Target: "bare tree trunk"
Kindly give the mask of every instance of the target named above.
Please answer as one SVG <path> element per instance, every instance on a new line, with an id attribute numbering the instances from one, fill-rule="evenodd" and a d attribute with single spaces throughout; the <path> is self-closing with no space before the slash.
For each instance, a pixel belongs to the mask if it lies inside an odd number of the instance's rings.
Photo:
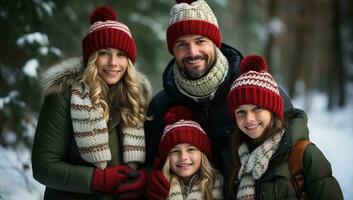
<path id="1" fill-rule="evenodd" d="M 333 65 L 330 66 L 330 74 L 328 74 L 334 78 L 328 78 L 329 92 L 329 96 L 328 109 L 332 109 L 336 104 L 340 107 L 343 107 L 346 103 L 346 94 L 345 90 L 346 82 L 346 74 L 345 69 L 343 64 L 342 55 L 341 34 L 341 28 L 340 5 L 338 0 L 332 0 L 333 13 L 332 24 L 333 30 L 332 28 L 333 34 L 333 44 L 331 48 L 332 56 L 332 61 Z"/>
<path id="2" fill-rule="evenodd" d="M 268 18 L 267 22 L 268 34 L 267 43 L 266 41 L 265 47 L 264 54 L 270 66 L 274 63 L 270 62 L 272 61 L 272 51 L 274 44 L 274 34 L 272 29 L 271 31 L 270 23 L 272 23 L 271 20 L 273 20 L 275 17 L 276 16 L 277 0 L 271 0 L 269 1 L 268 14 Z"/>
<path id="3" fill-rule="evenodd" d="M 304 56 L 306 45 L 305 43 L 306 41 L 308 26 L 307 27 L 308 19 L 308 9 L 306 5 L 307 0 L 301 0 L 297 3 L 298 8 L 298 12 L 296 14 L 294 24 L 294 35 L 293 52 L 290 58 L 288 73 L 288 78 L 287 82 L 289 95 L 293 97 L 296 95 L 295 92 L 295 85 L 297 81 L 298 80 L 299 80 L 303 70 L 304 66 Z"/>

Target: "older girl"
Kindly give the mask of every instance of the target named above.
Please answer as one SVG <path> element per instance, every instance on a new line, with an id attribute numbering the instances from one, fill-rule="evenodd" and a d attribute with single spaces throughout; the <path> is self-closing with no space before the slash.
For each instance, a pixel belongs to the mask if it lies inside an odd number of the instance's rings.
<path id="1" fill-rule="evenodd" d="M 296 109 L 292 109 L 286 112 L 286 121 L 288 126 L 285 128 L 284 119 L 283 100 L 279 93 L 278 87 L 272 76 L 267 71 L 267 66 L 266 62 L 262 57 L 254 55 L 245 57 L 242 61 L 240 68 L 242 74 L 233 83 L 227 98 L 228 110 L 230 114 L 237 126 L 237 131 L 233 136 L 231 149 L 232 161 L 230 165 L 232 172 L 229 180 L 230 186 L 230 193 L 231 199 L 294 199 L 301 198 L 297 193 L 294 187 L 294 181 L 288 168 L 288 156 L 293 145 L 300 139 L 308 139 L 308 132 L 306 126 L 307 118 L 303 111 Z M 330 164 L 322 153 L 315 145 L 311 144 L 306 149 L 304 155 L 304 189 L 309 199 L 343 199 L 341 190 L 339 185 L 335 178 L 333 177 Z"/>

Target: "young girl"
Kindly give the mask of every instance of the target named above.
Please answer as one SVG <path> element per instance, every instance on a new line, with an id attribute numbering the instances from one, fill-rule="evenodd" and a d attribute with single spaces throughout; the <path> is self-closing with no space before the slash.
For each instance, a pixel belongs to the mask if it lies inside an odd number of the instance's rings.
<path id="1" fill-rule="evenodd" d="M 230 185 L 230 199 L 294 199 L 299 198 L 294 187 L 294 182 L 288 167 L 288 156 L 293 145 L 299 140 L 304 139 L 308 139 L 308 132 L 306 126 L 307 118 L 303 111 L 296 109 L 291 109 L 284 114 L 289 126 L 285 128 L 284 120 L 283 101 L 279 93 L 277 85 L 273 78 L 267 71 L 267 65 L 265 60 L 259 56 L 254 55 L 245 57 L 240 64 L 241 76 L 234 81 L 231 89 L 227 97 L 228 110 L 231 116 L 234 120 L 238 128 L 232 139 L 231 154 L 233 158 L 230 167 L 232 171 L 229 181 Z M 315 145 L 311 144 L 305 150 L 303 163 L 304 175 L 304 189 L 309 199 L 343 199 L 341 190 L 339 185 L 335 178 L 333 177 L 330 164 L 319 149 Z"/>
<path id="2" fill-rule="evenodd" d="M 32 156 L 33 175 L 35 179 L 46 186 L 44 199 L 111 199 L 115 198 L 124 199 L 142 194 L 147 174 L 142 170 L 135 170 L 145 159 L 145 147 L 143 126 L 147 101 L 147 97 L 142 95 L 144 88 L 141 82 L 142 75 L 137 72 L 134 65 L 136 57 L 135 43 L 127 26 L 117 20 L 115 11 L 109 7 L 99 7 L 91 14 L 89 31 L 82 40 L 83 63 L 70 63 L 66 66 L 59 65 L 49 73 L 45 81 L 44 90 L 45 99 L 40 114 L 34 140 Z M 120 187 L 121 182 L 125 185 Z"/>
<path id="3" fill-rule="evenodd" d="M 223 178 L 211 165 L 209 161 L 211 158 L 211 148 L 209 139 L 198 123 L 192 120 L 192 113 L 187 107 L 177 106 L 172 108 L 166 113 L 165 118 L 166 125 L 159 147 L 159 152 L 162 163 L 164 163 L 162 171 L 163 175 L 170 184 L 169 192 L 165 194 L 165 199 L 181 200 L 186 199 L 205 199 L 209 200 L 214 199 L 223 199 Z M 156 183 L 150 182 L 147 184 L 154 184 Z"/>

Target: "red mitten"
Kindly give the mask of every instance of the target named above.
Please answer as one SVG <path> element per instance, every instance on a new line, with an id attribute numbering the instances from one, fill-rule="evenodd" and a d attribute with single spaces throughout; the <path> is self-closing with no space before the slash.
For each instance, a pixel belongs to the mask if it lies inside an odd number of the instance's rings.
<path id="1" fill-rule="evenodd" d="M 147 177 L 147 172 L 143 169 L 137 171 L 133 171 L 127 174 L 129 178 L 129 180 L 119 185 L 118 189 L 119 195 L 119 199 L 124 200 L 140 199 L 144 199 L 145 193 L 145 189 Z"/>
<path id="2" fill-rule="evenodd" d="M 153 170 L 150 175 L 147 182 L 146 194 L 148 198 L 148 199 L 155 200 L 164 200 L 168 197 L 170 188 L 170 184 L 169 183 L 163 174 L 161 170 Z"/>
<path id="3" fill-rule="evenodd" d="M 105 168 L 107 169 L 102 170 L 98 168 L 95 169 L 94 172 L 91 186 L 93 191 L 99 191 L 108 193 L 113 194 L 118 194 L 118 190 L 117 189 L 119 184 L 125 182 L 129 179 L 127 175 L 127 174 L 133 170 L 129 168 L 129 167 L 121 165 L 117 165 L 119 166 L 113 166 Z"/>

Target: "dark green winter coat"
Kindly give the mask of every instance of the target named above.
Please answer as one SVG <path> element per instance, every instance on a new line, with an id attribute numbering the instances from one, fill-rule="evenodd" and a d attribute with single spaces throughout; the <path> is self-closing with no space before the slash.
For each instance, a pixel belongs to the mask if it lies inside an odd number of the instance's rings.
<path id="1" fill-rule="evenodd" d="M 33 176 L 37 181 L 46 186 L 44 199 L 117 199 L 117 197 L 91 191 L 91 184 L 94 167 L 89 163 L 83 160 L 80 155 L 73 135 L 73 129 L 70 112 L 71 84 L 80 72 L 79 68 L 72 68 L 68 71 L 64 71 L 51 77 L 47 78 L 47 88 L 45 88 L 45 97 L 40 114 L 34 140 L 32 155 Z M 109 137 L 109 147 L 111 152 L 112 158 L 108 165 L 118 165 L 122 163 L 122 154 L 120 146 L 120 137 L 121 133 L 120 120 L 119 116 L 112 116 L 108 123 Z"/>
<path id="2" fill-rule="evenodd" d="M 285 114 L 288 125 L 277 150 L 270 160 L 268 169 L 259 180 L 256 180 L 256 187 L 255 191 L 257 200 L 264 199 L 297 199 L 296 192 L 293 185 L 293 181 L 288 164 L 288 158 L 290 151 L 295 143 L 301 139 L 308 139 L 307 117 L 304 111 L 297 109 L 290 109 Z M 330 163 L 316 145 L 310 144 L 305 150 L 303 163 L 304 167 L 305 190 L 310 200 L 323 199 L 331 200 L 338 199 L 343 199 L 342 191 L 336 179 L 332 175 L 332 171 Z M 236 188 L 240 181 L 238 180 L 235 185 Z"/>

